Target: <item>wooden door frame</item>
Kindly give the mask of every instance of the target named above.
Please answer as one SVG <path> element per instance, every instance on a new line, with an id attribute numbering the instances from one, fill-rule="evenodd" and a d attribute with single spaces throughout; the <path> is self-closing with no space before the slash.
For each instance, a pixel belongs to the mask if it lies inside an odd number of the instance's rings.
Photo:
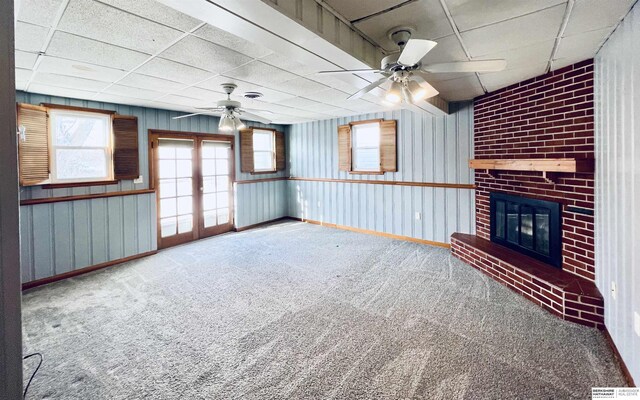
<path id="1" fill-rule="evenodd" d="M 149 177 L 149 188 L 155 190 L 156 200 L 157 245 L 159 249 L 178 245 L 209 236 L 230 231 L 235 229 L 233 185 L 235 181 L 235 135 L 217 134 L 148 129 L 148 155 Z M 191 238 L 186 235 L 177 240 L 170 241 L 162 246 L 161 230 L 159 214 L 160 206 L 160 201 L 157 184 L 156 168 L 158 161 L 157 154 L 158 140 L 163 138 L 193 140 L 195 153 L 193 159 L 193 194 L 194 223 Z M 230 167 L 229 176 L 230 184 L 229 223 L 228 228 L 209 233 L 205 233 L 201 223 L 200 210 L 202 180 L 201 165 L 201 156 L 199 151 L 202 141 L 213 141 L 228 142 L 230 146 Z"/>

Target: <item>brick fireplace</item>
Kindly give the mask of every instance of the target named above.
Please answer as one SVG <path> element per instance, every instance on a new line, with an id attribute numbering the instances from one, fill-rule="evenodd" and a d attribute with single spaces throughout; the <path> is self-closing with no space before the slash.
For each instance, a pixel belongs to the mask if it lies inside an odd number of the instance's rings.
<path id="1" fill-rule="evenodd" d="M 603 327 L 603 301 L 594 284 L 594 178 L 593 169 L 594 147 L 593 60 L 587 60 L 502 89 L 477 98 L 474 105 L 474 145 L 475 159 L 469 164 L 476 168 L 476 235 L 453 234 L 451 243 L 453 254 L 553 313 L 565 319 L 591 326 Z M 529 202 L 537 200 L 559 204 L 561 240 L 554 239 L 559 260 L 552 265 L 542 257 L 504 242 L 492 240 L 491 223 L 491 196 L 518 196 Z M 535 251 L 535 242 L 523 243 Z M 561 164 L 574 167 L 565 169 Z"/>

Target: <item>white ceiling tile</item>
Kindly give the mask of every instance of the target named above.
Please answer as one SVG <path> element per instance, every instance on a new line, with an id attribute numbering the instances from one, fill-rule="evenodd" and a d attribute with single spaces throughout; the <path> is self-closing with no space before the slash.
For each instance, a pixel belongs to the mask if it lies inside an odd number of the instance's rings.
<path id="1" fill-rule="evenodd" d="M 35 53 L 26 52 L 17 50 L 15 53 L 15 67 L 20 68 L 31 69 L 34 65 L 38 55 Z"/>
<path id="2" fill-rule="evenodd" d="M 482 82 L 489 92 L 491 92 L 516 83 L 544 74 L 548 63 L 538 63 L 526 67 L 490 73 L 483 73 L 479 74 Z"/>
<path id="3" fill-rule="evenodd" d="M 235 96 L 241 97 L 243 93 L 250 91 L 259 92 L 265 96 L 262 97 L 263 101 L 271 102 L 275 102 L 286 99 L 295 97 L 294 95 L 271 89 L 252 83 L 230 77 L 219 75 L 199 83 L 197 86 L 206 89 L 220 92 L 222 91 L 221 86 L 224 83 L 235 83 L 237 86 L 232 97 Z"/>
<path id="4" fill-rule="evenodd" d="M 503 59 L 507 61 L 506 69 L 513 69 L 525 67 L 545 62 L 549 60 L 555 43 L 555 39 L 545 41 L 533 44 L 532 45 L 519 47 L 496 53 L 489 54 L 476 58 L 480 60 L 485 59 Z"/>
<path id="5" fill-rule="evenodd" d="M 277 53 L 273 53 L 265 57 L 260 58 L 260 61 L 293 73 L 297 75 L 306 75 L 311 74 L 316 72 L 315 69 L 302 64 L 296 61 L 290 57 L 281 55 Z"/>
<path id="6" fill-rule="evenodd" d="M 104 91 L 105 93 L 110 94 L 121 96 L 128 97 L 145 100 L 149 100 L 156 99 L 163 96 L 165 94 L 160 92 L 146 89 L 137 88 L 116 84 L 111 86 Z"/>
<path id="7" fill-rule="evenodd" d="M 375 1 L 367 0 L 354 0 L 350 1 L 338 0 L 325 0 L 325 2 L 331 6 L 335 10 L 347 19 L 351 21 L 368 16 L 380 12 L 398 5 L 406 1 L 407 0 L 379 0 Z"/>
<path id="8" fill-rule="evenodd" d="M 46 55 L 54 56 L 118 69 L 131 69 L 145 61 L 149 56 L 146 54 L 130 50 L 74 35 L 62 32 L 56 31 L 53 36 L 51 42 L 46 51 Z"/>
<path id="9" fill-rule="evenodd" d="M 468 100 L 483 94 L 485 93 L 475 74 L 454 79 L 437 82 L 431 82 L 434 87 L 440 92 L 440 96 L 447 100 L 452 101 Z"/>
<path id="10" fill-rule="evenodd" d="M 388 31 L 398 26 L 414 26 L 416 30 L 413 36 L 414 38 L 435 40 L 450 35 L 454 33 L 439 1 L 440 0 L 419 0 L 407 4 L 390 11 L 356 23 L 355 26 L 375 41 L 381 46 L 388 51 L 398 51 L 397 45 L 387 37 Z"/>
<path id="11" fill-rule="evenodd" d="M 156 100 L 162 102 L 196 108 L 199 107 L 207 107 L 212 105 L 212 103 L 201 99 L 197 99 L 189 97 L 177 95 L 168 95 Z"/>
<path id="12" fill-rule="evenodd" d="M 359 90 L 360 88 L 356 86 L 349 80 L 354 78 L 358 80 L 363 82 L 362 87 L 366 86 L 366 82 L 360 78 L 353 76 L 346 77 L 343 75 L 324 75 L 312 74 L 305 77 L 317 82 L 324 84 L 324 85 L 341 91 L 350 94 L 355 92 Z M 381 77 L 381 75 L 368 74 L 371 80 L 375 80 L 377 77 Z"/>
<path id="13" fill-rule="evenodd" d="M 566 28 L 564 32 L 565 36 L 573 35 L 590 31 L 598 30 L 609 27 L 613 28 L 628 12 L 635 2 L 635 0 L 611 0 L 604 3 L 600 0 L 577 0 L 574 5 Z"/>
<path id="14" fill-rule="evenodd" d="M 33 82 L 51 86 L 53 86 L 90 91 L 99 91 L 107 87 L 109 83 L 82 78 L 42 72 L 36 72 L 33 78 Z"/>
<path id="15" fill-rule="evenodd" d="M 447 0 L 446 2 L 456 25 L 460 31 L 464 31 L 499 22 L 517 17 L 567 2 L 567 0 L 537 0 L 533 1 L 495 0 Z"/>
<path id="16" fill-rule="evenodd" d="M 437 40 L 437 45 L 420 61 L 424 64 L 429 64 L 449 62 L 460 61 L 467 61 L 468 59 L 460 42 L 456 35 L 451 35 Z"/>
<path id="17" fill-rule="evenodd" d="M 148 20 L 92 0 L 71 0 L 58 25 L 58 29 L 64 31 L 92 39 L 134 50 L 151 54 L 155 54 L 175 40 L 179 38 L 183 32 Z"/>
<path id="18" fill-rule="evenodd" d="M 428 78 L 426 80 L 430 83 L 438 82 L 465 77 L 474 76 L 476 73 L 425 73 Z"/>
<path id="19" fill-rule="evenodd" d="M 557 35 L 564 15 L 565 5 L 563 4 L 545 10 L 484 27 L 464 32 L 461 35 L 472 57 L 477 57 L 529 45 L 554 39 Z"/>
<path id="20" fill-rule="evenodd" d="M 563 37 L 560 41 L 557 53 L 552 65 L 553 70 L 587 59 L 593 58 L 601 45 L 610 34 L 613 28 L 609 27 L 604 29 Z"/>
<path id="21" fill-rule="evenodd" d="M 350 94 L 341 91 L 336 89 L 331 88 L 326 90 L 314 93 L 308 97 L 314 100 L 331 104 L 335 101 L 345 101 Z"/>
<path id="22" fill-rule="evenodd" d="M 170 92 L 177 91 L 185 87 L 185 84 L 165 79 L 158 78 L 147 75 L 135 73 L 131 73 L 117 83 L 127 86 L 164 92 Z"/>
<path id="23" fill-rule="evenodd" d="M 171 80 L 191 85 L 206 79 L 212 76 L 210 72 L 172 61 L 157 57 L 146 63 L 136 70 L 136 72 L 164 79 Z"/>
<path id="24" fill-rule="evenodd" d="M 202 22 L 197 19 L 193 18 L 170 7 L 166 6 L 155 0 L 97 0 L 103 3 L 108 4 L 119 9 L 145 18 L 170 27 L 184 31 L 190 31 Z"/>
<path id="25" fill-rule="evenodd" d="M 61 0 L 21 0 L 18 15 L 18 20 L 46 27 L 51 27 L 63 1 Z"/>
<path id="26" fill-rule="evenodd" d="M 188 36 L 165 51 L 160 55 L 164 58 L 216 73 L 221 73 L 232 69 L 251 61 L 251 58 L 227 48 L 194 36 Z"/>
<path id="27" fill-rule="evenodd" d="M 286 71 L 258 61 L 254 61 L 250 63 L 225 73 L 224 75 L 260 85 L 278 89 L 276 84 L 296 78 L 296 75 Z"/>
<path id="28" fill-rule="evenodd" d="M 113 82 L 121 78 L 125 75 L 126 71 L 119 69 L 110 68 L 66 59 L 49 56 L 43 56 L 38 66 L 38 72 L 44 72 L 72 76 L 106 82 Z"/>
<path id="29" fill-rule="evenodd" d="M 15 71 L 15 77 L 16 81 L 24 82 L 28 82 L 31 78 L 33 74 L 33 71 L 26 69 L 16 68 Z"/>
<path id="30" fill-rule="evenodd" d="M 262 46 L 248 41 L 211 25 L 207 24 L 194 32 L 194 35 L 206 40 L 217 44 L 254 58 L 260 58 L 272 53 L 272 51 Z"/>
<path id="31" fill-rule="evenodd" d="M 65 97 L 90 100 L 93 99 L 96 94 L 96 92 L 87 91 L 75 89 L 67 88 L 63 88 L 59 87 L 36 83 L 32 83 L 29 87 L 28 91 L 32 93 L 37 93 Z"/>
<path id="32" fill-rule="evenodd" d="M 329 87 L 320 83 L 301 77 L 300 77 L 287 81 L 279 83 L 275 86 L 270 86 L 282 91 L 300 96 L 310 95 L 328 89 Z"/>
<path id="33" fill-rule="evenodd" d="M 172 93 L 181 96 L 196 99 L 209 105 L 212 106 L 218 101 L 226 99 L 226 94 L 219 92 L 203 89 L 196 87 L 191 87 L 185 88 L 177 92 Z"/>
<path id="34" fill-rule="evenodd" d="M 26 89 L 28 81 L 20 81 L 16 80 L 15 85 L 15 89 L 21 91 L 27 90 Z"/>
<path id="35" fill-rule="evenodd" d="M 22 22 L 17 22 L 15 25 L 15 49 L 31 52 L 40 52 L 45 44 L 46 39 L 50 28 L 43 27 Z"/>
<path id="36" fill-rule="evenodd" d="M 311 107 L 319 106 L 323 103 L 316 101 L 312 100 L 301 97 L 295 97 L 287 100 L 279 101 L 278 104 L 290 107 L 307 110 Z"/>

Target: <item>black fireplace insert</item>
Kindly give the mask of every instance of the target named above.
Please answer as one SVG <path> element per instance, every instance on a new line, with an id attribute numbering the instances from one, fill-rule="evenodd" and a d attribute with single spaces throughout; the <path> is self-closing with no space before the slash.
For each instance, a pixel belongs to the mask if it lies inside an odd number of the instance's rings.
<path id="1" fill-rule="evenodd" d="M 559 203 L 499 193 L 490 193 L 490 237 L 491 241 L 505 246 L 558 268 L 562 268 L 561 243 L 561 211 Z"/>

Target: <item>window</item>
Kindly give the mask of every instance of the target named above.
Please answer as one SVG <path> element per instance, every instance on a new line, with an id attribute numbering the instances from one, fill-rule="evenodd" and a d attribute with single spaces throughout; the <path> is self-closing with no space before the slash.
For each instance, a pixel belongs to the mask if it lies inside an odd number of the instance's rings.
<path id="1" fill-rule="evenodd" d="M 62 110 L 52 110 L 50 114 L 51 154 L 51 182 L 85 181 L 96 181 L 112 179 L 111 134 L 111 120 L 110 115 Z"/>
<path id="2" fill-rule="evenodd" d="M 255 172 L 275 171 L 275 144 L 274 131 L 254 129 L 253 132 L 253 145 L 254 167 Z"/>
<path id="3" fill-rule="evenodd" d="M 285 141 L 283 133 L 272 129 L 264 128 L 249 128 L 240 130 L 240 146 L 241 172 L 256 174 L 264 174 L 275 173 L 286 169 L 285 152 Z"/>
<path id="4" fill-rule="evenodd" d="M 373 171 L 378 172 L 381 170 L 380 159 L 380 123 L 374 123 L 361 124 L 352 126 L 352 153 L 353 167 L 354 171 Z"/>
<path id="5" fill-rule="evenodd" d="M 372 120 L 360 121 L 338 126 L 338 158 L 339 170 L 357 174 L 378 174 L 397 171 L 396 142 L 396 120 Z"/>

